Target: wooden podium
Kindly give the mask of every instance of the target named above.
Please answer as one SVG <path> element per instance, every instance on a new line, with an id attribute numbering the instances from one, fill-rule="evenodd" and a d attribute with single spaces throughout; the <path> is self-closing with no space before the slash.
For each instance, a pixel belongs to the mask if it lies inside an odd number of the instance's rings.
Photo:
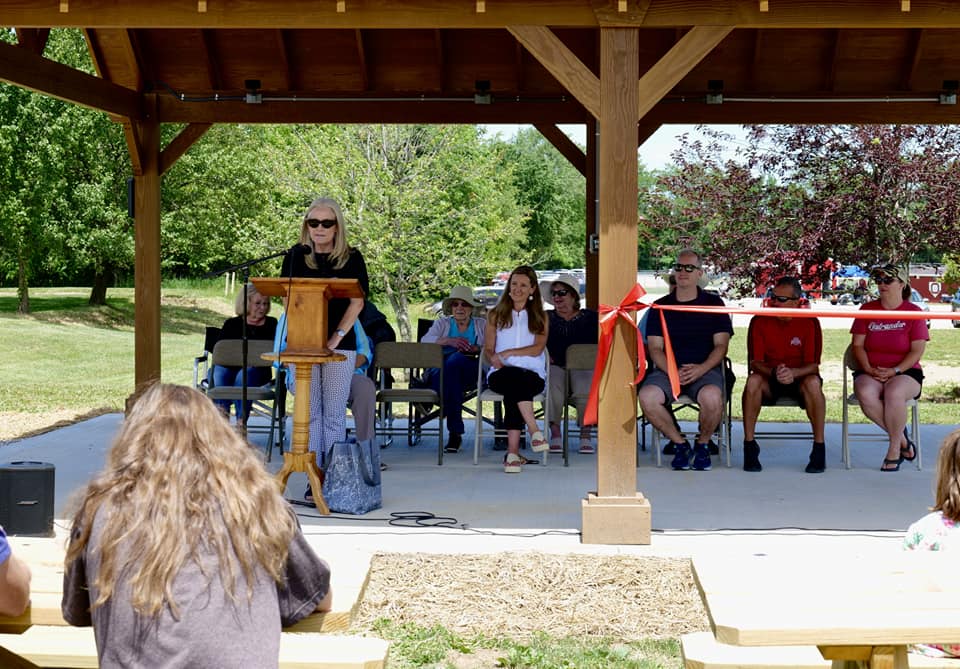
<path id="1" fill-rule="evenodd" d="M 327 301 L 332 298 L 360 298 L 365 297 L 356 279 L 336 279 L 252 277 L 251 281 L 262 295 L 286 297 L 287 331 L 287 349 L 279 354 L 272 353 L 264 354 L 264 358 L 294 364 L 296 385 L 299 391 L 294 410 L 292 448 L 284 454 L 284 464 L 276 478 L 282 495 L 285 491 L 288 479 L 292 472 L 303 472 L 307 474 L 317 509 L 323 514 L 330 514 L 322 494 L 322 478 L 316 463 L 316 455 L 308 450 L 312 365 L 345 360 L 345 356 L 327 349 L 328 314 Z"/>

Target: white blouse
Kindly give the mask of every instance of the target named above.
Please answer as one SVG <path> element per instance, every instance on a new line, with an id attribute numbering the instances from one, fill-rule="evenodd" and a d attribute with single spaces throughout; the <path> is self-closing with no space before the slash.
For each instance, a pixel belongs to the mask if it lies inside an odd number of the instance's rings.
<path id="1" fill-rule="evenodd" d="M 527 347 L 535 343 L 535 334 L 530 331 L 528 313 L 525 308 L 519 312 L 512 311 L 513 318 L 510 326 L 496 331 L 495 353 L 499 353 L 504 350 Z M 546 376 L 545 368 L 546 354 L 544 349 L 539 355 L 533 356 L 526 355 L 505 357 L 502 362 L 508 366 L 518 367 L 532 371 L 545 380 Z M 487 379 L 495 369 L 491 366 L 487 373 Z"/>

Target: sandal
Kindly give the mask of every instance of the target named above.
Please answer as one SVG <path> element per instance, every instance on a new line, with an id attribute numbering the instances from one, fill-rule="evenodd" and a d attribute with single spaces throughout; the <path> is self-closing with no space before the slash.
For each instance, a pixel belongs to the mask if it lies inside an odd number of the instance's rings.
<path id="1" fill-rule="evenodd" d="M 579 445 L 578 453 L 583 454 L 593 454 L 596 452 L 594 447 L 589 439 L 581 439 Z"/>
<path id="2" fill-rule="evenodd" d="M 543 434 L 540 430 L 538 430 L 531 434 L 531 450 L 535 452 L 543 452 L 549 448 L 549 443 L 545 438 Z"/>
<path id="3" fill-rule="evenodd" d="M 521 465 L 532 465 L 539 464 L 539 459 L 531 459 L 525 458 L 522 454 L 518 454 L 519 459 Z M 504 460 L 504 464 L 506 464 L 506 454 Z"/>
<path id="4" fill-rule="evenodd" d="M 555 436 L 550 438 L 549 445 L 549 453 L 562 453 L 562 436 Z"/>
<path id="5" fill-rule="evenodd" d="M 523 458 L 517 454 L 508 453 L 504 459 L 504 473 L 521 473 L 522 471 Z"/>
<path id="6" fill-rule="evenodd" d="M 917 456 L 917 452 L 916 447 L 909 437 L 909 434 L 906 428 L 904 428 L 904 436 L 906 440 L 907 446 L 900 449 L 900 455 L 901 461 L 907 461 L 911 462 L 915 460 Z M 912 456 L 908 456 L 907 454 L 912 452 Z"/>
<path id="7" fill-rule="evenodd" d="M 902 458 L 890 459 L 884 458 L 883 464 L 880 471 L 885 472 L 892 472 L 899 471 L 902 460 Z M 896 465 L 891 468 L 887 468 L 888 465 Z"/>

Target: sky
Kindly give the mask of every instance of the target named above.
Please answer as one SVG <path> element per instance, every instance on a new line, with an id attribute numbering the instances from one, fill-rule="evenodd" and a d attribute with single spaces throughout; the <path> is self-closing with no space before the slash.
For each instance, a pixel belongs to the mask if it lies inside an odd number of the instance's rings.
<path id="1" fill-rule="evenodd" d="M 687 133 L 694 137 L 699 135 L 696 125 L 688 124 L 672 124 L 661 126 L 640 148 L 640 159 L 649 170 L 661 169 L 672 163 L 670 155 L 679 145 L 677 137 Z M 565 132 L 577 143 L 582 146 L 586 145 L 586 126 L 581 124 L 558 125 Z M 510 125 L 486 125 L 490 135 L 499 134 L 505 139 L 509 139 L 515 135 L 518 129 L 532 126 Z M 736 136 L 743 136 L 743 132 L 739 125 L 722 125 L 717 127 Z"/>

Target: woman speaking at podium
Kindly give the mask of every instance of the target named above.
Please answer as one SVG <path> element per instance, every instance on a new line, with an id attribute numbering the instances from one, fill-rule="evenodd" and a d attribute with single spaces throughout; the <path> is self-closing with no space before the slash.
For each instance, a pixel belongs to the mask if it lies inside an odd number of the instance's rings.
<path id="1" fill-rule="evenodd" d="M 328 301 L 327 348 L 346 356 L 345 361 L 314 365 L 311 378 L 310 403 L 309 450 L 320 454 L 345 437 L 346 410 L 352 375 L 355 367 L 356 345 L 353 326 L 364 304 L 364 298 L 333 298 Z M 302 221 L 299 242 L 284 259 L 281 277 L 357 279 L 364 294 L 368 294 L 369 282 L 365 262 L 360 251 L 349 246 L 345 221 L 339 205 L 334 199 L 318 198 L 310 204 Z M 294 373 L 287 376 L 290 391 L 296 393 Z M 312 501 L 309 488 L 305 499 Z"/>

